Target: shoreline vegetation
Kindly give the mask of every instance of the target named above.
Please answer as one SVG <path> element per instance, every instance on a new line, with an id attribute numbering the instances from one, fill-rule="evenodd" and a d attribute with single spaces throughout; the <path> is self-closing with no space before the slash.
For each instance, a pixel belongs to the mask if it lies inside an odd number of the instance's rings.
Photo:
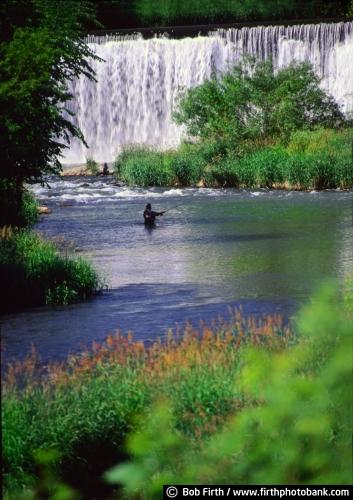
<path id="1" fill-rule="evenodd" d="M 270 61 L 257 61 L 253 58 L 246 57 L 227 73 L 214 76 L 201 84 L 180 93 L 172 114 L 173 121 L 185 128 L 186 139 L 177 149 L 162 152 L 143 146 L 128 146 L 115 158 L 114 169 L 117 179 L 130 185 L 145 186 L 186 186 L 250 188 L 258 187 L 294 189 L 316 189 L 353 188 L 353 117 L 344 114 L 333 98 L 319 86 L 320 82 L 309 63 L 296 63 L 275 71 Z"/>
<path id="2" fill-rule="evenodd" d="M 95 271 L 83 260 L 74 260 L 61 256 L 52 243 L 47 243 L 28 229 L 37 221 L 38 207 L 33 197 L 25 188 L 26 182 L 44 182 L 47 175 L 60 173 L 61 168 L 60 157 L 69 139 L 74 137 L 84 142 L 82 131 L 71 120 L 73 113 L 67 108 L 71 97 L 68 83 L 83 74 L 93 82 L 95 74 L 88 61 L 99 60 L 83 40 L 85 22 L 95 22 L 94 5 L 88 1 L 66 0 L 64 10 L 59 3 L 48 0 L 30 0 L 23 2 L 1 2 L 1 30 L 0 96 L 2 119 L 0 124 L 1 134 L 0 211 L 0 270 L 2 289 L 1 312 L 28 306 L 51 304 L 65 304 L 91 296 L 100 285 Z"/>
<path id="3" fill-rule="evenodd" d="M 2 298 L 0 305 L 0 314 L 19 310 L 26 307 L 32 307 L 46 305 L 64 305 L 86 299 L 99 292 L 102 288 L 101 280 L 90 264 L 81 258 L 77 259 L 61 254 L 54 242 L 46 241 L 31 229 L 38 219 L 39 214 L 47 214 L 51 211 L 46 207 L 39 207 L 33 194 L 21 186 L 17 188 L 19 194 L 15 197 L 13 185 L 5 181 L 0 181 L 0 201 L 1 214 L 0 225 L 0 273 L 3 285 Z"/>
<path id="4" fill-rule="evenodd" d="M 3 180 L 0 184 L 0 206 L 1 210 L 0 227 L 0 273 L 3 285 L 0 314 L 20 310 L 26 307 L 33 307 L 47 305 L 65 305 L 86 299 L 99 292 L 102 288 L 102 284 L 96 272 L 88 262 L 80 258 L 73 258 L 66 253 L 64 256 L 54 242 L 46 241 L 31 229 L 38 219 L 39 214 L 46 214 L 51 212 L 48 208 L 38 206 L 34 196 L 31 192 L 21 186 L 17 188 L 19 196 L 14 196 L 14 186 Z"/>
<path id="5" fill-rule="evenodd" d="M 117 156 L 113 164 L 114 174 L 118 182 L 133 186 L 181 187 L 180 186 L 287 189 L 301 190 L 348 189 L 353 187 L 353 114 L 344 114 L 332 96 L 320 87 L 320 81 L 309 63 L 295 63 L 275 71 L 271 62 L 246 57 L 226 73 L 213 76 L 199 85 L 188 89 L 180 90 L 172 114 L 172 119 L 185 129 L 185 138 L 178 148 L 163 151 L 144 145 L 127 145 Z M 62 174 L 77 173 L 100 174 L 102 169 L 93 158 L 88 158 L 85 167 L 75 167 Z"/>
<path id="6" fill-rule="evenodd" d="M 126 498 L 160 498 L 162 484 L 186 483 L 289 484 L 351 484 L 350 388 L 347 382 L 351 369 L 352 279 L 343 296 L 326 287 L 299 313 L 294 325 L 286 326 L 279 317 L 266 317 L 261 320 L 245 319 L 236 311 L 232 320 L 194 329 L 189 325 L 175 337 L 170 333 L 164 342 L 156 342 L 149 346 L 118 334 L 109 336 L 103 344 L 94 344 L 91 350 L 69 358 L 65 364 L 52 364 L 46 367 L 46 376 L 37 378 L 37 360 L 34 353 L 24 361 L 12 364 L 3 378 L 3 462 L 6 499 L 19 499 L 25 490 L 31 499 L 40 491 L 52 496 L 65 490 L 68 498 L 112 498 L 118 491 Z"/>
<path id="7" fill-rule="evenodd" d="M 353 139 L 353 127 L 338 130 L 320 128 L 310 132 L 299 132 L 293 135 L 287 146 L 273 144 L 243 155 L 239 159 L 222 143 L 207 141 L 196 143 L 183 143 L 177 150 L 159 151 L 143 146 L 136 146 L 125 149 L 117 158 L 114 164 L 114 172 L 117 180 L 131 186 L 188 187 L 233 188 L 263 188 L 293 190 L 353 189 L 353 161 L 352 157 Z"/>
<path id="8" fill-rule="evenodd" d="M 0 313 L 15 311 L 25 307 L 32 307 L 46 305 L 65 305 L 86 299 L 99 292 L 102 287 L 98 276 L 89 263 L 80 258 L 75 259 L 70 257 L 61 255 L 53 242 L 45 241 L 37 234 L 27 229 L 9 229 L 0 238 L 0 274 L 6 289 L 3 290 L 0 308 Z"/>

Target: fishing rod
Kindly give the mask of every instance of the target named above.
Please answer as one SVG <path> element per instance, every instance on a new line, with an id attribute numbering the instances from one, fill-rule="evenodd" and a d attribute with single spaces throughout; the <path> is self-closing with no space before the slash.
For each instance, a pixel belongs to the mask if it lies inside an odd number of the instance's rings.
<path id="1" fill-rule="evenodd" d="M 175 209 L 183 205 L 184 204 L 179 204 L 177 205 L 172 207 L 166 210 L 163 210 L 163 213 L 165 213 Z"/>

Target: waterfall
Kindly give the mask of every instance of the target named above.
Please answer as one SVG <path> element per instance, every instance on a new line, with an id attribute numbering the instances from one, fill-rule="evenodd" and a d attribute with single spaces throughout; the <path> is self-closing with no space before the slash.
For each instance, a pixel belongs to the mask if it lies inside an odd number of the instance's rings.
<path id="1" fill-rule="evenodd" d="M 144 40 L 141 35 L 125 36 L 90 36 L 87 40 L 91 49 L 106 62 L 93 61 L 92 65 L 96 72 L 97 83 L 91 82 L 83 76 L 69 84 L 73 97 L 69 107 L 75 114 L 73 120 L 81 129 L 89 146 L 89 150 L 77 140 L 73 140 L 63 159 L 63 163 L 84 163 L 87 157 L 93 158 L 97 161 L 112 161 L 124 145 L 143 144 L 163 149 L 177 146 L 183 137 L 183 128 L 172 122 L 171 113 L 180 90 L 200 84 L 215 72 L 224 72 L 246 53 L 263 60 L 271 58 L 275 68 L 281 68 L 295 61 L 309 61 L 320 78 L 322 87 L 332 94 L 345 113 L 353 113 L 353 21 L 332 24 L 262 27 L 235 29 L 221 29 L 211 32 L 206 36 L 176 40 L 163 37 Z"/>

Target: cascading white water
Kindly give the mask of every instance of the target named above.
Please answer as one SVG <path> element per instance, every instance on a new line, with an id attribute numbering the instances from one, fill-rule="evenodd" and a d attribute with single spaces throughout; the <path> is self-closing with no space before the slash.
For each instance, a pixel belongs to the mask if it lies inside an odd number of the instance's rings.
<path id="1" fill-rule="evenodd" d="M 88 149 L 77 140 L 73 140 L 63 159 L 64 163 L 84 163 L 87 157 L 100 161 L 112 161 L 123 146 L 134 144 L 145 144 L 164 149 L 179 145 L 184 130 L 171 121 L 171 112 L 180 90 L 200 84 L 214 72 L 224 72 L 246 53 L 261 59 L 271 58 L 276 69 L 296 61 L 309 61 L 322 81 L 321 85 L 333 95 L 345 113 L 353 113 L 353 22 L 330 24 L 265 27 L 219 30 L 212 32 L 207 36 L 177 40 L 162 38 L 145 40 L 140 36 L 118 37 L 89 37 L 88 42 L 95 53 L 106 62 L 92 62 L 98 83 L 90 82 L 86 77 L 82 77 L 72 83 L 73 100 L 70 105 L 75 114 L 74 123 L 80 127 L 90 148 Z"/>

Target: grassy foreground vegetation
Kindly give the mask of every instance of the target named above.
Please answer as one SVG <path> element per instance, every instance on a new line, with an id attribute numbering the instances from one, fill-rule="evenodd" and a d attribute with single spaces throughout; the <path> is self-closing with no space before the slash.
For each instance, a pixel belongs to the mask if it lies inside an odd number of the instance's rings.
<path id="1" fill-rule="evenodd" d="M 228 73 L 211 79 L 181 95 L 173 116 L 176 122 L 185 126 L 189 139 L 176 150 L 160 152 L 139 146 L 128 148 L 119 155 L 115 163 L 116 176 L 129 184 L 147 186 L 197 185 L 223 187 L 257 187 L 307 189 L 348 188 L 353 186 L 353 128 L 352 119 L 343 115 L 335 101 L 320 88 L 318 79 L 308 64 L 293 65 L 275 72 L 270 63 L 246 59 Z"/>
<path id="2" fill-rule="evenodd" d="M 0 312 L 7 311 L 23 307 L 30 306 L 66 304 L 90 297 L 99 287 L 99 280 L 96 274 L 88 263 L 81 259 L 74 260 L 61 256 L 53 243 L 43 241 L 38 235 L 27 230 L 10 230 L 10 234 L 0 239 L 0 272 L 3 287 Z"/>
<path id="3" fill-rule="evenodd" d="M 298 484 L 350 484 L 352 479 L 351 434 L 351 394 L 349 380 L 352 361 L 352 295 L 353 281 L 348 283 L 344 300 L 327 287 L 299 314 L 295 334 L 277 318 L 269 317 L 261 321 L 245 320 L 237 313 L 232 321 L 196 331 L 188 326 L 178 340 L 170 336 L 165 344 L 158 342 L 148 347 L 120 336 L 110 336 L 103 345 L 94 345 L 92 351 L 70 358 L 67 364 L 50 366 L 44 379 L 36 377 L 36 356 L 10 367 L 3 382 L 3 403 L 2 407 L 4 478 L 7 498 L 21 498 L 21 490 L 27 489 L 27 498 L 39 498 L 39 493 L 53 499 L 66 486 L 66 498 L 79 498 L 69 487 L 79 491 L 83 498 L 107 498 L 114 493 L 108 486 L 124 488 L 124 498 L 160 498 L 162 485 L 167 483 Z"/>

